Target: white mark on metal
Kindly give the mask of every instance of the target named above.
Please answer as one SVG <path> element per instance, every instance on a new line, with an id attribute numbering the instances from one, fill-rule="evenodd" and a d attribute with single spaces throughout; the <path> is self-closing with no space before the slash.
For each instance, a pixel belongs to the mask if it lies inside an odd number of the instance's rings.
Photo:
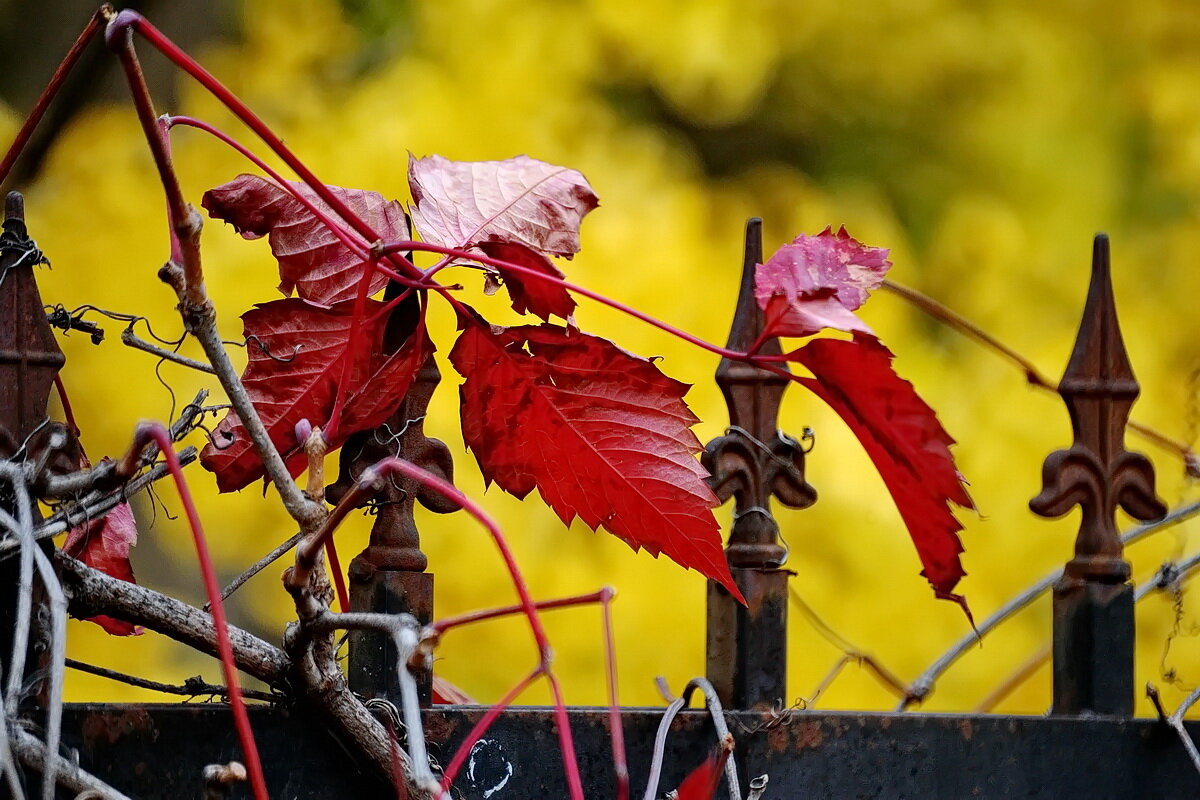
<path id="1" fill-rule="evenodd" d="M 503 756 L 503 748 L 497 743 L 489 739 L 479 739 L 472 748 L 468 757 L 467 772 L 468 779 L 478 788 L 483 789 L 483 796 L 485 800 L 503 789 L 515 773 L 512 763 Z M 503 776 L 493 785 L 487 788 L 480 786 L 476 774 L 477 763 L 476 755 L 488 748 L 494 748 L 492 759 L 502 762 Z"/>

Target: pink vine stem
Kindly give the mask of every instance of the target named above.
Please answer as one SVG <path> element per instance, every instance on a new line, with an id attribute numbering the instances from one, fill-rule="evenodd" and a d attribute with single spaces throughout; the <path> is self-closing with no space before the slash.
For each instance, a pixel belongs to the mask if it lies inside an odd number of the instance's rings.
<path id="1" fill-rule="evenodd" d="M 611 605 L 616 593 L 612 587 L 604 587 L 596 592 L 534 603 L 537 610 L 544 611 L 589 604 L 598 603 L 602 604 L 607 686 L 610 721 L 610 731 L 617 785 L 617 800 L 629 800 L 630 786 L 617 686 L 615 652 L 615 639 L 612 626 Z M 447 631 L 457 627 L 521 613 L 524 609 L 520 604 L 498 608 L 472 612 L 432 622 L 426 629 L 439 637 Z M 468 736 L 466 742 L 471 745 L 487 730 L 485 725 L 476 737 Z M 459 748 L 459 752 L 469 753 L 469 746 L 465 744 Z"/>
<path id="2" fill-rule="evenodd" d="M 221 591 L 200 519 L 167 430 L 159 423 L 141 423 L 136 430 L 133 447 L 125 462 L 135 461 L 148 443 L 153 442 L 158 446 L 173 477 L 192 532 L 198 559 L 217 639 L 217 647 L 233 716 L 255 800 L 267 800 L 268 796 L 260 759 L 240 687 L 221 596 Z"/>
<path id="3" fill-rule="evenodd" d="M 391 457 L 377 463 L 363 472 L 355 486 L 333 510 L 320 530 L 300 545 L 297 551 L 297 564 L 311 565 L 324 541 L 332 536 L 338 525 L 363 496 L 391 474 L 397 473 L 452 500 L 473 517 L 488 531 L 502 558 L 519 597 L 520 607 L 528 622 L 539 654 L 539 663 L 532 673 L 485 715 L 476 728 L 486 732 L 485 719 L 488 725 L 536 678 L 544 675 L 550 686 L 554 702 L 554 711 L 567 782 L 572 800 L 583 800 L 583 792 L 572 735 L 560 685 L 551 668 L 552 650 L 534 602 L 510 548 L 497 523 L 477 504 L 449 482 L 403 459 Z M 468 736 L 447 769 L 443 779 L 443 791 L 448 788 L 475 740 Z"/>

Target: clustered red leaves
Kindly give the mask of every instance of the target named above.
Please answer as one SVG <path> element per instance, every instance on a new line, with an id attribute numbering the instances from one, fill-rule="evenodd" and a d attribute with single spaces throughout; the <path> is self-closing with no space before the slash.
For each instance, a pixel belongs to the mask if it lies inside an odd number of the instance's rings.
<path id="1" fill-rule="evenodd" d="M 521 156 L 506 161 L 465 163 L 433 156 L 410 159 L 411 222 L 426 243 L 459 251 L 438 264 L 480 266 L 473 253 L 500 263 L 484 266 L 490 288 L 505 285 L 515 312 L 541 317 L 543 325 L 506 328 L 491 325 L 468 306 L 454 300 L 462 332 L 448 358 L 462 377 L 462 429 L 487 481 L 522 498 L 535 489 L 566 524 L 577 518 L 594 529 L 601 525 L 637 550 L 660 553 L 719 582 L 738 598 L 712 511 L 717 501 L 695 456 L 701 447 L 691 428 L 698 421 L 682 400 L 688 387 L 665 376 L 655 364 L 574 327 L 575 304 L 552 257 L 570 258 L 580 249 L 579 224 L 599 202 L 581 173 Z M 280 291 L 297 296 L 261 304 L 242 316 L 249 357 L 242 382 L 294 475 L 305 467 L 296 425 L 322 427 L 331 451 L 356 432 L 376 427 L 392 414 L 434 348 L 423 327 L 424 302 L 415 333 L 393 351 L 383 347 L 389 307 L 372 299 L 388 282 L 367 257 L 373 244 L 352 237 L 353 248 L 328 228 L 332 211 L 308 187 L 244 175 L 205 194 L 204 205 L 212 216 L 230 222 L 245 238 L 267 237 L 280 268 Z M 816 339 L 787 356 L 814 374 L 799 380 L 834 408 L 860 438 L 894 496 L 936 594 L 966 604 L 952 591 L 961 576 L 959 526 L 948 505 L 971 506 L 948 449 L 952 442 L 929 407 L 891 369 L 892 356 L 855 312 L 882 282 L 890 263 L 887 250 L 862 245 L 843 229 L 798 237 L 757 268 L 756 295 L 766 320 L 764 336 L 809 337 L 827 328 L 853 333 L 852 341 Z M 263 475 L 262 465 L 235 413 L 229 412 L 200 457 L 223 491 L 240 489 Z M 384 240 L 407 241 L 410 228 L 403 206 L 372 192 L 328 187 Z M 548 324 L 551 315 L 566 319 L 567 326 Z"/>
<path id="2" fill-rule="evenodd" d="M 789 360 L 805 366 L 814 377 L 798 379 L 841 415 L 867 451 L 894 500 L 917 549 L 927 579 L 938 597 L 958 602 L 970 618 L 965 598 L 952 592 L 964 573 L 959 557 L 963 548 L 957 532 L 963 528 L 951 511 L 950 504 L 974 508 L 948 448 L 955 442 L 943 429 L 934 412 L 892 368 L 893 355 L 854 312 L 883 281 L 891 263 L 886 249 L 863 246 L 842 227 L 836 234 L 829 227 L 816 236 L 799 236 L 757 268 L 756 297 L 764 313 L 766 335 L 804 337 L 828 327 L 852 333 L 852 340 L 817 339 L 787 354 Z"/>

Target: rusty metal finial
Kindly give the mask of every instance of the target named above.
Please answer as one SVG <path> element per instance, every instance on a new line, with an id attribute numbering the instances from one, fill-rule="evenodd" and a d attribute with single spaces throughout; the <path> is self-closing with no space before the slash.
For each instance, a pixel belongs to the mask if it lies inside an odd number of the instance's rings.
<path id="1" fill-rule="evenodd" d="M 724 358 L 717 367 L 716 380 L 726 400 L 731 423 L 728 433 L 707 444 L 702 461 L 711 474 L 710 486 L 722 501 L 735 498 L 735 518 L 726 553 L 732 567 L 764 568 L 782 566 L 787 552 L 778 542 L 779 528 L 768 507 L 772 496 L 791 508 L 806 508 L 816 501 L 816 491 L 804 478 L 804 450 L 796 440 L 778 430 L 778 414 L 788 379 L 744 362 Z M 754 293 L 755 268 L 762 262 L 761 218 L 752 218 L 747 223 L 742 274 L 738 299 L 727 348 L 744 351 L 753 345 L 762 333 L 764 321 Z M 777 355 L 782 352 L 778 340 L 772 337 L 758 349 L 762 355 Z"/>
<path id="2" fill-rule="evenodd" d="M 356 611 L 412 614 L 422 625 L 433 621 L 433 576 L 426 571 L 427 558 L 422 551 L 413 513 L 416 501 L 436 513 L 447 513 L 458 508 L 451 500 L 407 479 L 397 476 L 370 500 L 376 515 L 368 545 L 352 562 L 349 569 L 351 607 Z M 338 480 L 326 489 L 327 500 L 336 504 L 365 470 L 386 457 L 399 456 L 451 482 L 453 478 L 453 462 L 447 445 L 424 435 L 423 421 L 433 393 L 441 377 L 432 355 L 426 362 L 396 412 L 379 428 L 351 436 L 342 449 Z M 366 697 L 381 697 L 400 702 L 395 646 L 390 637 L 367 631 L 351 632 L 349 679 L 352 690 Z M 385 332 L 384 347 L 396 349 L 416 330 L 420 311 L 418 299 L 414 293 L 393 310 Z M 432 674 L 416 674 L 423 701 L 430 702 Z M 390 283 L 384 299 L 392 299 L 404 288 Z"/>
<path id="3" fill-rule="evenodd" d="M 781 568 L 788 553 L 779 541 L 779 528 L 769 507 L 772 496 L 789 507 L 804 508 L 815 502 L 816 492 L 804 478 L 804 450 L 796 440 L 778 430 L 778 412 L 788 378 L 737 360 L 722 359 L 715 377 L 727 401 L 731 424 L 726 434 L 708 444 L 702 461 L 711 474 L 710 486 L 721 500 L 735 499 L 734 520 L 726 552 L 733 578 L 748 602 L 744 608 L 718 583 L 709 580 L 707 623 L 707 675 L 724 704 L 734 708 L 769 708 L 786 698 L 787 579 L 791 573 Z M 755 271 L 762 260 L 761 219 L 753 218 L 747 222 L 740 291 L 728 342 L 729 349 L 746 351 L 756 343 L 763 331 L 763 318 L 754 295 Z M 760 354 L 781 354 L 779 342 L 772 337 L 759 348 Z"/>
<path id="4" fill-rule="evenodd" d="M 1125 561 L 1114 514 L 1118 506 L 1140 521 L 1162 518 L 1168 509 L 1155 493 L 1153 466 L 1144 455 L 1124 450 L 1124 434 L 1132 406 L 1140 391 L 1125 348 L 1118 321 L 1110 275 L 1109 241 L 1104 234 L 1095 236 L 1091 282 L 1075 348 L 1059 388 L 1070 415 L 1075 441 L 1072 447 L 1052 453 L 1043 464 L 1043 491 L 1029 503 L 1032 510 L 1041 516 L 1060 517 L 1078 503 L 1083 513 L 1073 558 L 1066 566 L 1065 575 L 1072 579 L 1123 582 L 1130 576 L 1129 564 Z"/>
<path id="5" fill-rule="evenodd" d="M 18 192 L 10 192 L 6 197 L 3 231 L 0 235 L 0 322 L 0 405 L 0 457 L 12 455 L 35 429 L 45 421 L 48 398 L 56 376 L 66 361 L 48 324 L 33 270 L 36 265 L 49 263 L 28 234 L 24 218 L 23 198 Z"/>

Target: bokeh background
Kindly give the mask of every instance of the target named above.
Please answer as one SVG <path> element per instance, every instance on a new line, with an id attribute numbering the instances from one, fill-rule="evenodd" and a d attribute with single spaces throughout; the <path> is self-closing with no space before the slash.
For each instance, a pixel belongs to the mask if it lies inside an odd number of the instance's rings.
<path id="1" fill-rule="evenodd" d="M 732 315 L 745 218 L 763 216 L 768 251 L 799 233 L 842 224 L 868 244 L 892 248 L 895 277 L 960 311 L 1057 376 L 1066 363 L 1082 308 L 1094 232 L 1111 234 L 1118 305 L 1143 393 L 1133 416 L 1189 443 L 1195 441 L 1200 218 L 1200 7 L 1185 0 L 1086 3 L 925 0 L 582 2 L 487 0 L 229 0 L 142 6 L 261 114 L 325 181 L 407 200 L 407 153 L 483 161 L 524 153 L 583 171 L 603 203 L 583 226 L 583 253 L 566 267 L 571 278 L 712 341 L 723 341 Z M 1079 514 L 1049 523 L 1028 512 L 1045 454 L 1070 442 L 1066 411 L 1054 396 L 1029 390 L 1018 371 L 887 293 L 878 293 L 862 314 L 898 356 L 896 366 L 940 413 L 982 514 L 964 514 L 967 576 L 960 586 L 980 618 L 1069 557 Z M 85 82 L 22 177 L 31 231 L 55 264 L 39 276 L 45 301 L 143 314 L 168 338 L 180 331 L 172 293 L 154 277 L 167 252 L 163 201 L 131 107 L 99 47 Z M 800 594 L 833 628 L 907 682 L 970 628 L 956 606 L 933 599 L 898 514 L 864 454 L 840 421 L 815 398 L 791 391 L 781 427 L 817 432 L 807 472 L 821 499 L 809 511 L 778 511 Z M 444 377 L 425 426 L 455 450 L 457 482 L 501 519 L 536 597 L 551 598 L 613 585 L 621 694 L 627 704 L 656 704 L 655 675 L 676 686 L 703 671 L 703 579 L 577 524 L 568 530 L 535 497 L 522 502 L 484 487 L 457 428 L 456 378 L 443 361 Z M 123 452 L 138 418 L 167 419 L 174 394 L 181 405 L 209 380 L 167 363 L 121 347 L 117 322 L 102 345 L 68 335 L 65 379 L 91 456 Z M 485 534 L 464 517 L 418 513 L 442 615 L 510 603 L 514 593 Z M 50 3 L 36 16 L 7 1 L 0 138 L 7 139 L 90 9 L 80 2 Z M 1160 683 L 1169 707 L 1200 678 L 1199 589 L 1139 604 L 1137 682 Z M 196 466 L 188 471 L 224 577 L 233 576 L 294 531 L 279 507 L 255 489 L 218 497 L 211 476 Z M 712 378 L 716 359 L 612 311 L 584 302 L 577 320 L 690 383 L 702 441 L 720 435 L 728 418 Z M 533 643 L 520 622 L 497 622 L 450 634 L 439 652 L 438 672 L 481 700 L 494 701 L 534 663 Z M 1047 597 L 988 638 L 942 679 L 926 710 L 969 709 L 1050 639 Z M 247 242 L 213 221 L 203 234 L 207 277 L 226 337 L 240 336 L 239 313 L 276 295 L 276 273 L 265 242 Z M 163 485 L 155 503 L 140 499 L 141 540 L 132 557 L 140 582 L 192 601 L 202 598 L 192 547 L 173 488 Z M 220 676 L 215 664 L 153 633 L 119 640 L 86 623 L 73 622 L 70 656 L 166 681 Z M 570 703 L 604 702 L 600 611 L 581 607 L 546 617 Z M 182 184 L 191 198 L 247 169 L 238 156 L 195 131 L 180 130 L 173 141 Z M 843 654 L 794 612 L 789 655 L 789 698 L 806 698 Z M 143 48 L 162 110 L 199 116 L 256 145 L 219 105 Z M 232 619 L 274 642 L 292 613 L 273 567 L 236 594 Z M 896 699 L 864 670 L 851 664 L 820 699 L 820 707 L 889 708 Z M 1195 522 L 1158 535 L 1128 552 L 1138 581 L 1197 546 Z M 1172 506 L 1197 498 L 1178 457 L 1130 437 L 1157 462 L 1160 493 Z M 162 699 L 90 676 L 68 673 L 69 699 Z M 1049 706 L 1049 671 L 1043 667 L 998 708 L 1039 714 Z M 354 518 L 339 537 L 344 562 L 362 548 L 370 519 Z M 453 343 L 450 314 L 437 308 L 433 324 L 443 356 Z M 480 303 L 497 323 L 514 317 L 496 297 Z"/>

